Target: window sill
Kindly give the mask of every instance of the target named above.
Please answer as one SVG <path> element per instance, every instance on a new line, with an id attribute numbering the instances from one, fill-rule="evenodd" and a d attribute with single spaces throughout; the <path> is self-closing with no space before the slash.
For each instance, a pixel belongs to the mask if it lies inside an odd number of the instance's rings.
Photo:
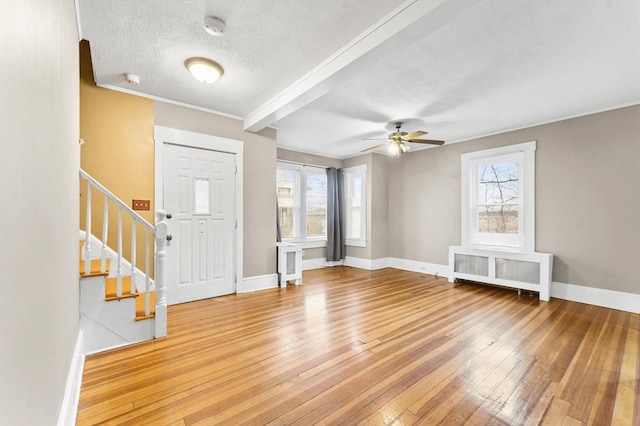
<path id="1" fill-rule="evenodd" d="M 462 246 L 472 249 L 491 251 L 518 254 L 522 254 L 535 253 L 535 248 L 530 249 L 520 246 L 512 246 L 492 244 L 471 243 L 466 246 Z"/>
<path id="2" fill-rule="evenodd" d="M 304 249 L 315 248 L 319 248 L 326 247 L 327 243 L 326 239 L 324 240 L 305 240 L 287 239 L 283 239 L 282 243 L 287 243 L 300 245 Z"/>
<path id="3" fill-rule="evenodd" d="M 366 247 L 367 245 L 367 241 L 365 240 L 348 240 L 350 239 L 346 240 L 346 244 L 347 246 L 358 247 Z"/>

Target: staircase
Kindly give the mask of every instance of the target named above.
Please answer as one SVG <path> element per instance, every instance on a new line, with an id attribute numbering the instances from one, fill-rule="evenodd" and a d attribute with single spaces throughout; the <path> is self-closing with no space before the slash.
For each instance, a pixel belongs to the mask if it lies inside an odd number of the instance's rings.
<path id="1" fill-rule="evenodd" d="M 87 354 L 98 352 L 129 344 L 166 336 L 166 300 L 164 294 L 164 265 L 166 241 L 166 225 L 164 212 L 157 212 L 155 228 L 84 171 L 80 170 L 81 187 L 86 188 L 86 216 L 84 230 L 80 230 L 79 253 L 80 300 L 80 327 L 83 333 L 83 352 Z M 92 212 L 96 207 L 91 192 L 97 190 L 103 199 L 102 236 L 101 240 L 92 233 Z M 112 250 L 107 243 L 109 222 L 109 206 L 117 206 L 117 248 Z M 142 272 L 137 266 L 136 259 L 138 239 L 136 235 L 137 224 L 144 229 L 145 258 Z M 131 224 L 128 239 L 132 242 L 130 259 L 123 258 L 123 215 Z M 153 256 L 155 267 L 155 280 L 151 278 L 151 256 Z M 155 249 L 149 239 L 155 240 Z"/>

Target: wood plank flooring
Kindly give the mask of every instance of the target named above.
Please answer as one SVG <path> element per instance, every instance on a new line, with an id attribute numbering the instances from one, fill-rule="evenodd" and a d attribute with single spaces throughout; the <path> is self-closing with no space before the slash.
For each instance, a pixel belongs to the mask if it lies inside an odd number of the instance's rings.
<path id="1" fill-rule="evenodd" d="M 86 358 L 77 424 L 172 425 L 234 424 L 263 425 L 361 424 L 365 425 L 460 424 L 487 425 L 610 425 L 640 425 L 640 315 L 555 299 L 547 303 L 530 296 L 518 296 L 515 291 L 470 284 L 448 284 L 444 278 L 392 269 L 365 271 L 345 266 L 305 272 L 302 285 L 222 297 L 169 307 L 168 337 Z"/>

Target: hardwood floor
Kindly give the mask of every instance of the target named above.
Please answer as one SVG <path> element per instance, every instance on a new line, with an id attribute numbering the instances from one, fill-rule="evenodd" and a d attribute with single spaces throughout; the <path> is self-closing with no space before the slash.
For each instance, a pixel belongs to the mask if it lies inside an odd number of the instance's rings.
<path id="1" fill-rule="evenodd" d="M 530 424 L 569 425 L 640 425 L 640 315 L 555 299 L 547 303 L 506 290 L 471 284 L 451 285 L 443 278 L 391 269 L 368 271 L 342 267 L 305 272 L 302 286 L 222 297 L 169 307 L 169 337 L 89 357 L 86 361 L 77 424 L 182 425 L 245 424 L 257 425 L 366 424 L 372 425 L 449 424 L 526 425 Z"/>

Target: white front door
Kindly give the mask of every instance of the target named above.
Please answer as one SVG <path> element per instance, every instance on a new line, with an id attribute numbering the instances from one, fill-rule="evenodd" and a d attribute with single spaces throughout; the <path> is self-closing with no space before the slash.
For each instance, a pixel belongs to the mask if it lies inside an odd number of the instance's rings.
<path id="1" fill-rule="evenodd" d="M 235 155 L 210 150 L 165 144 L 163 149 L 164 163 L 164 210 L 173 217 L 168 220 L 168 233 L 173 236 L 167 249 L 167 301 L 169 305 L 234 293 L 235 289 L 234 257 L 235 249 L 234 239 L 235 217 Z"/>

